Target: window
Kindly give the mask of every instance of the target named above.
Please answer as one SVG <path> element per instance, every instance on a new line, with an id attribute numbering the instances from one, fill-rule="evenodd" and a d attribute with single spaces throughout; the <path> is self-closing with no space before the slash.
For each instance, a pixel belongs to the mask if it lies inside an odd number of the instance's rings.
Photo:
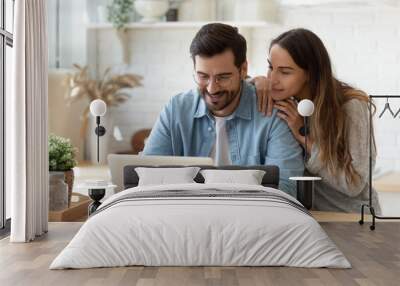
<path id="1" fill-rule="evenodd" d="M 5 186 L 5 130 L 6 126 L 5 121 L 5 105 L 6 95 L 11 92 L 11 87 L 10 83 L 11 79 L 12 59 L 11 55 L 13 44 L 13 33 L 14 11 L 14 0 L 0 0 L 0 236 L 7 231 L 9 231 L 10 214 L 9 199 L 10 195 L 6 193 Z"/>

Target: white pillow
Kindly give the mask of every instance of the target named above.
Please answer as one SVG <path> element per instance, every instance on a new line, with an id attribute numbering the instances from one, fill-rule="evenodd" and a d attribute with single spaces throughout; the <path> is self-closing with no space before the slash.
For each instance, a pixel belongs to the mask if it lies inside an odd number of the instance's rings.
<path id="1" fill-rule="evenodd" d="M 262 170 L 219 170 L 207 169 L 200 172 L 204 178 L 206 183 L 231 183 L 242 184 L 257 185 L 261 185 L 264 176 L 266 172 Z"/>
<path id="2" fill-rule="evenodd" d="M 138 186 L 158 185 L 173 184 L 195 183 L 194 179 L 201 168 L 197 167 L 193 167 L 171 168 L 156 168 L 138 167 L 134 169 L 138 173 L 139 179 Z"/>

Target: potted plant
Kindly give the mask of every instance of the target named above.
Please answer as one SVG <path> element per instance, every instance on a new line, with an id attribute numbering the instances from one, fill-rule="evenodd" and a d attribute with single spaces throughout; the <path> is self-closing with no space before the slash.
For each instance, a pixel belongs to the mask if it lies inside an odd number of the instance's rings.
<path id="1" fill-rule="evenodd" d="M 66 207 L 70 206 L 74 177 L 73 169 L 72 168 L 76 166 L 75 154 L 76 156 L 76 148 L 72 146 L 70 140 L 50 133 L 48 142 L 49 158 L 50 186 L 50 210 L 61 210 Z"/>
<path id="2" fill-rule="evenodd" d="M 128 23 L 131 17 L 130 17 L 133 11 L 133 0 L 113 0 L 111 4 L 107 7 L 108 9 L 108 20 L 113 23 L 113 25 L 117 30 L 124 29 L 126 24 Z"/>

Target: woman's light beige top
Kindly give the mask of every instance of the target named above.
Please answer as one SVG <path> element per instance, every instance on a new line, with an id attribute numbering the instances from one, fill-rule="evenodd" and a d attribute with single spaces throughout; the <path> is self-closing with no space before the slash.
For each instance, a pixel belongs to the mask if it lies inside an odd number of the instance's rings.
<path id="1" fill-rule="evenodd" d="M 334 176 L 330 175 L 326 167 L 322 165 L 318 157 L 319 153 L 318 146 L 313 145 L 310 158 L 306 165 L 307 170 L 313 174 L 322 178 L 322 180 L 315 182 L 315 189 L 314 210 L 329 211 L 360 212 L 361 204 L 368 204 L 369 180 L 369 116 L 368 103 L 356 99 L 352 99 L 343 106 L 348 115 L 348 135 L 347 135 L 350 145 L 350 151 L 353 161 L 353 167 L 361 177 L 360 182 L 356 185 L 351 185 L 346 182 L 345 174 L 343 170 Z M 380 214 L 380 207 L 377 195 L 376 190 L 372 188 L 372 202 L 377 214 Z M 372 158 L 372 169 L 375 165 L 376 151 L 373 147 Z"/>

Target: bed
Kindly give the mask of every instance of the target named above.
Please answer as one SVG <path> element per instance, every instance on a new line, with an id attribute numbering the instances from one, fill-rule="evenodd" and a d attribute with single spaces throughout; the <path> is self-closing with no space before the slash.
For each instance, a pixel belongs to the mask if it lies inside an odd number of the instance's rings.
<path id="1" fill-rule="evenodd" d="M 265 171 L 260 185 L 250 184 L 205 182 L 202 174 L 198 173 L 192 183 L 141 185 L 137 171 L 140 166 L 126 166 L 124 170 L 124 180 L 125 190 L 107 199 L 85 223 L 72 240 L 50 265 L 50 269 L 112 267 L 136 265 L 153 266 L 272 266 L 350 268 L 349 262 L 307 210 L 295 199 L 277 189 L 279 178 L 279 170 L 273 166 L 232 167 L 218 167 L 222 170 L 232 169 L 261 170 Z M 202 166 L 200 171 L 215 169 L 210 166 Z"/>

